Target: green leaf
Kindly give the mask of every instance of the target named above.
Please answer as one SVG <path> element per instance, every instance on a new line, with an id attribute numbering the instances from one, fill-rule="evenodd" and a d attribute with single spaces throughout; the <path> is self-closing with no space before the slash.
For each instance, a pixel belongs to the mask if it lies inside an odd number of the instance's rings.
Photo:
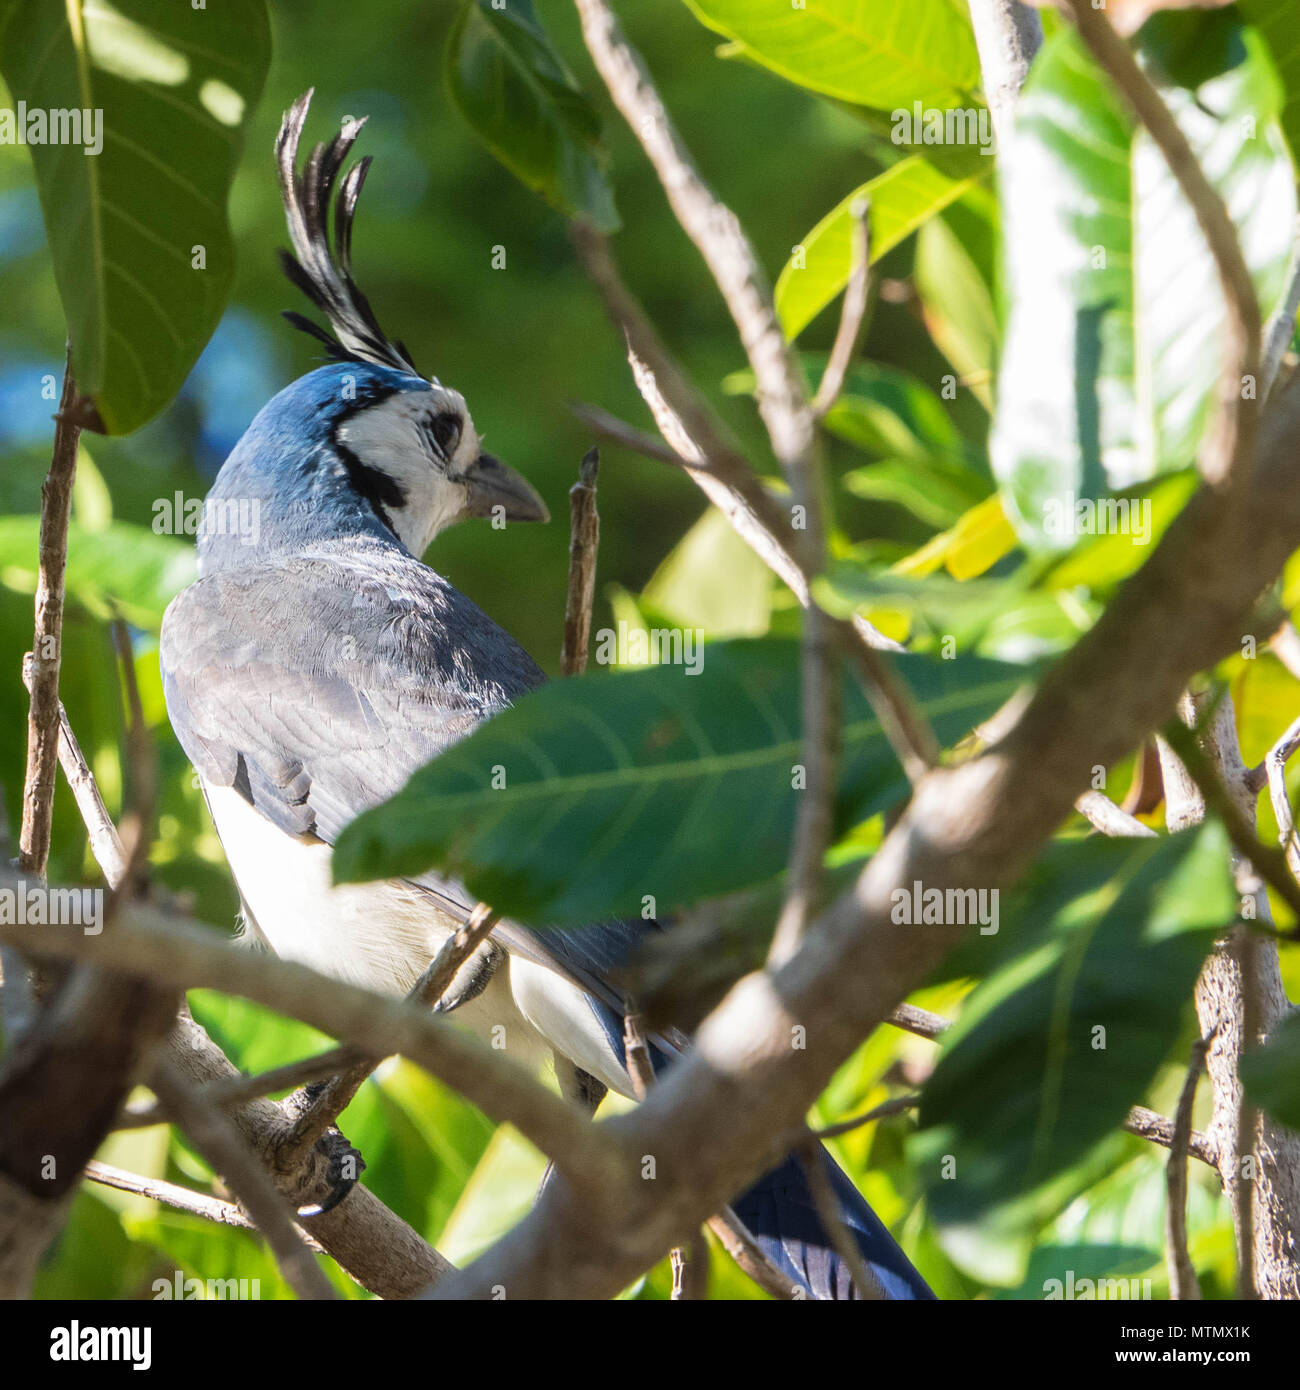
<path id="1" fill-rule="evenodd" d="M 620 675 L 595 674 L 547 685 L 490 721 L 416 774 L 396 798 L 363 814 L 344 831 L 335 848 L 334 867 L 338 881 L 416 874 L 436 865 L 464 879 L 471 892 L 508 915 L 536 923 L 585 922 L 641 911 L 644 895 L 654 896 L 658 911 L 760 882 L 784 868 L 799 793 L 793 787 L 799 752 L 799 644 L 786 638 L 708 645 L 698 652 L 698 675 L 682 664 Z M 1023 669 L 972 659 L 936 662 L 910 657 L 899 665 L 943 742 L 955 742 L 1008 698 L 1026 679 Z M 835 810 L 840 826 L 883 810 L 907 795 L 907 782 L 857 684 L 845 678 L 842 776 Z"/>
<path id="2" fill-rule="evenodd" d="M 858 612 L 891 630 L 890 614 L 906 615 L 912 636 L 927 631 L 934 639 L 954 641 L 957 648 L 1008 661 L 1028 662 L 1072 644 L 1094 614 L 1084 612 L 1080 621 L 1079 605 L 1065 600 L 1060 594 L 1029 588 L 1019 575 L 998 579 L 971 579 L 960 582 L 942 573 L 912 576 L 840 562 L 815 581 L 814 593 L 821 606 L 836 616 L 847 617 Z"/>
<path id="3" fill-rule="evenodd" d="M 30 149 L 79 389 L 92 400 L 105 430 L 116 435 L 134 430 L 171 402 L 216 326 L 233 281 L 234 253 L 225 204 L 251 112 L 261 93 L 271 53 L 265 0 L 227 0 L 204 7 L 122 0 L 113 5 L 72 0 L 66 4 L 0 0 L 0 75 L 29 112 L 102 112 L 102 152 L 89 153 L 95 144 L 33 143 Z"/>
<path id="4" fill-rule="evenodd" d="M 847 286 L 852 264 L 853 207 L 862 199 L 870 199 L 871 255 L 874 264 L 937 212 L 961 196 L 989 171 L 990 161 L 982 158 L 973 146 L 947 151 L 943 171 L 934 163 L 918 155 L 907 156 L 848 195 L 807 234 L 779 276 L 775 292 L 777 310 L 788 338 L 794 339 Z"/>
<path id="5" fill-rule="evenodd" d="M 980 84 L 980 70 L 970 22 L 949 0 L 806 0 L 797 7 L 788 0 L 685 0 L 703 24 L 741 45 L 745 54 L 794 83 L 847 102 L 885 109 L 921 102 L 934 106 L 960 105 Z"/>
<path id="6" fill-rule="evenodd" d="M 1300 1015 L 1292 1014 L 1283 1020 L 1275 1029 L 1265 1046 L 1245 1052 L 1240 1061 L 1240 1070 L 1248 1095 L 1276 1121 L 1292 1129 L 1300 1130 Z"/>
<path id="7" fill-rule="evenodd" d="M 1296 35 L 1296 12 L 1293 0 L 1240 0 L 1240 7 L 1245 16 L 1260 29 L 1269 44 L 1271 56 L 1284 87 L 1284 103 L 1281 114 L 1281 123 L 1294 157 L 1300 154 L 1300 44 Z"/>
<path id="8" fill-rule="evenodd" d="M 641 595 L 644 605 L 674 622 L 704 630 L 710 638 L 762 636 L 769 624 L 774 580 L 770 570 L 738 535 L 721 512 L 710 506 L 653 574 Z"/>
<path id="9" fill-rule="evenodd" d="M 1079 1162 L 1120 1125 L 1129 1106 L 1139 1100 L 1179 1037 L 1199 968 L 1215 937 L 1235 916 L 1238 904 L 1229 869 L 1229 847 L 1222 829 L 1213 823 L 1194 832 L 1138 842 L 1098 839 L 1055 843 L 1001 913 L 998 934 L 971 939 L 963 951 L 989 954 L 993 968 L 964 1004 L 960 1018 L 944 1038 L 939 1063 L 925 1087 L 913 1150 L 938 1221 L 970 1222 L 993 1211 L 1031 1207 L 1034 1192 Z M 955 1160 L 955 1181 L 945 1177 L 945 1156 Z"/>
<path id="10" fill-rule="evenodd" d="M 969 233 L 973 223 L 977 229 L 981 220 L 971 208 L 977 194 L 992 204 L 994 199 L 983 186 L 971 190 L 941 216 L 930 219 L 920 230 L 916 248 L 913 276 L 924 319 L 933 341 L 985 407 L 992 408 L 991 385 L 999 333 L 991 288 L 969 248 Z"/>
<path id="11" fill-rule="evenodd" d="M 1213 412 L 1222 359 L 1224 301 L 1205 238 L 1163 159 L 1070 29 L 1059 34 L 1039 57 L 1024 92 L 1001 172 L 1008 316 L 990 453 L 1013 519 L 1026 542 L 1042 549 L 1067 549 L 1075 536 L 1053 524 L 1078 497 L 1091 498 L 1193 464 Z M 1139 37 L 1139 53 L 1206 172 L 1233 214 L 1266 317 L 1281 293 L 1294 227 L 1294 175 L 1277 119 L 1280 102 L 1277 80 L 1257 31 L 1240 25 L 1229 12 L 1164 14 L 1147 23 Z"/>
<path id="12" fill-rule="evenodd" d="M 953 466 L 940 459 L 897 458 L 885 460 L 844 473 L 842 481 L 848 493 L 866 500 L 891 502 L 904 507 L 925 523 L 936 528 L 945 528 L 953 524 L 985 495 L 987 488 L 972 470 Z"/>
<path id="13" fill-rule="evenodd" d="M 74 522 L 69 528 L 68 560 L 65 581 L 68 595 L 96 616 L 107 617 L 116 611 L 135 625 L 157 632 L 167 603 L 198 576 L 193 547 L 174 537 L 157 534 L 145 527 L 113 520 L 102 529 L 87 531 Z M 35 592 L 40 520 L 35 516 L 0 517 L 0 584 L 23 593 Z"/>
<path id="14" fill-rule="evenodd" d="M 445 56 L 446 89 L 454 106 L 495 157 L 522 182 L 567 216 L 585 215 L 600 231 L 614 231 L 620 223 L 601 167 L 599 145 L 601 130 L 599 118 L 551 44 L 529 0 L 512 0 L 508 7 L 494 8 L 489 0 L 464 0 L 449 34 Z"/>

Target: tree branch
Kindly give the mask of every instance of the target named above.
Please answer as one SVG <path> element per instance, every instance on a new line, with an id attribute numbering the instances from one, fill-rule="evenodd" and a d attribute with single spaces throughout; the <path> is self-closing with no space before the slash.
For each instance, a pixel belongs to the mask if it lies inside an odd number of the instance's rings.
<path id="1" fill-rule="evenodd" d="M 31 695 L 20 841 L 19 867 L 42 878 L 45 874 L 49 855 L 57 758 L 59 707 L 58 689 L 62 650 L 62 629 L 67 542 L 80 427 L 77 421 L 80 400 L 71 369 L 71 347 L 69 343 L 49 471 L 42 487 L 38 574 L 36 594 Z"/>
<path id="2" fill-rule="evenodd" d="M 1031 64 L 1043 42 L 1042 21 L 1036 10 L 1015 0 L 970 0 L 970 12 L 983 78 L 983 88 L 992 118 L 999 147 L 1005 149 L 1010 140 L 1016 102 Z"/>

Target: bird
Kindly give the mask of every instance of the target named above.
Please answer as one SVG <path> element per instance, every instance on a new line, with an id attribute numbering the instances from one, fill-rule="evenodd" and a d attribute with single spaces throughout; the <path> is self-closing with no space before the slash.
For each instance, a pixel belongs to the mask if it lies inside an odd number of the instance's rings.
<path id="1" fill-rule="evenodd" d="M 544 499 L 522 475 L 484 450 L 463 396 L 435 376 L 422 376 L 404 345 L 386 334 L 352 274 L 352 229 L 370 156 L 341 173 L 366 118 L 350 118 L 299 167 L 298 151 L 312 95 L 309 89 L 284 114 L 274 151 L 292 251 L 280 251 L 284 271 L 329 325 L 289 310 L 284 317 L 317 339 L 329 359 L 279 391 L 259 412 L 217 473 L 198 533 L 198 578 L 168 605 L 160 634 L 160 668 L 169 721 L 197 776 L 240 897 L 242 931 L 253 943 L 343 980 L 394 996 L 407 993 L 446 938 L 468 920 L 477 904 L 462 884 L 438 875 L 334 885 L 331 847 L 355 816 L 395 795 L 418 768 L 544 682 L 542 670 L 508 633 L 422 559 L 439 534 L 463 520 L 488 518 L 499 524 L 548 520 Z M 553 1065 L 562 1094 L 590 1114 L 608 1091 L 634 1096 L 622 1037 L 629 1004 L 618 977 L 657 922 L 636 920 L 540 930 L 502 918 L 456 974 L 439 1008 L 481 1036 L 505 1038 L 508 1052 L 527 1066 Z M 819 1154 L 841 1215 L 877 1285 L 863 1291 L 820 1220 L 801 1159 L 789 1157 L 731 1204 L 770 1261 L 809 1299 L 929 1299 L 935 1296 L 850 1180 L 824 1151 Z M 689 1040 L 656 1034 L 651 1048 L 656 1068 L 668 1066 Z M 237 515 L 254 518 L 253 535 L 212 519 Z"/>

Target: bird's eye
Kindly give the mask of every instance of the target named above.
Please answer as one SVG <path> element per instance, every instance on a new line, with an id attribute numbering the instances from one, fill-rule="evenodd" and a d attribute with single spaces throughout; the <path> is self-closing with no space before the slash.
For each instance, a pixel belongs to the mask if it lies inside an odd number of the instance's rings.
<path id="1" fill-rule="evenodd" d="M 446 413 L 435 416 L 428 429 L 437 450 L 445 457 L 449 457 L 455 450 L 460 439 L 462 428 L 461 420 L 455 414 Z"/>

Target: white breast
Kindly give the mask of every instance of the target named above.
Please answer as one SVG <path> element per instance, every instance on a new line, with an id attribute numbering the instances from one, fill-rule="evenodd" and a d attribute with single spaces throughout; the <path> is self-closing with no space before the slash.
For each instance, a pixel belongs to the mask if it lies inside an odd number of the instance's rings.
<path id="1" fill-rule="evenodd" d="M 331 848 L 321 842 L 292 838 L 267 820 L 231 788 L 206 788 L 206 795 L 218 835 L 251 918 L 250 927 L 281 957 L 298 961 L 338 979 L 386 994 L 405 995 L 458 923 L 417 892 L 395 880 L 334 886 L 331 879 Z M 496 1049 L 504 1050 L 523 1065 L 536 1067 L 548 1056 L 548 1047 L 517 1009 L 503 968 L 479 997 L 463 1005 L 451 1015 Z"/>

